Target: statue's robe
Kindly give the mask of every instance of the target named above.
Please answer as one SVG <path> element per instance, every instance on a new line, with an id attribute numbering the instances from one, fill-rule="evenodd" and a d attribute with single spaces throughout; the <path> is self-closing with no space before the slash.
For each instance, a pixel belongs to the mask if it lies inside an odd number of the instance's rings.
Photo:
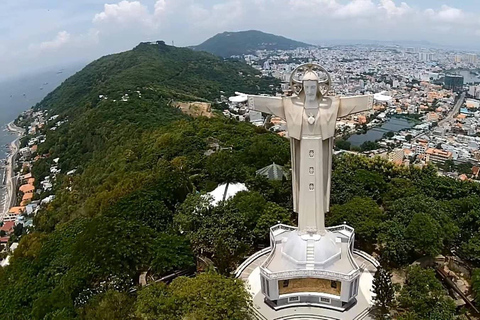
<path id="1" fill-rule="evenodd" d="M 316 102 L 317 108 L 305 108 L 303 100 L 299 96 L 289 97 L 281 97 L 249 96 L 248 101 L 251 109 L 278 116 L 286 120 L 291 149 L 293 200 L 294 211 L 299 214 L 298 225 L 301 232 L 325 233 L 325 214 L 329 209 L 331 182 L 332 161 L 336 119 L 355 113 L 370 110 L 373 104 L 373 96 L 362 96 L 342 98 L 336 97 L 326 97 Z M 315 119 L 312 123 L 308 122 L 310 115 Z"/>
<path id="2" fill-rule="evenodd" d="M 335 124 L 338 114 L 339 105 L 338 98 L 326 98 L 321 100 L 317 108 L 304 108 L 303 103 L 299 97 L 284 98 L 283 103 L 289 138 L 291 142 L 293 200 L 295 212 L 299 213 L 299 227 L 302 232 L 321 232 L 324 228 L 324 213 L 328 211 L 329 205 L 333 142 L 335 131 Z M 313 123 L 309 123 L 308 119 L 311 115 L 315 119 Z"/>

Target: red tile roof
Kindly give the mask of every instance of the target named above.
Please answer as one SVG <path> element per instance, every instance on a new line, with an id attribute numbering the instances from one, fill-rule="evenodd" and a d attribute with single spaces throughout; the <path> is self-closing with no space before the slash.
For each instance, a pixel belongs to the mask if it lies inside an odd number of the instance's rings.
<path id="1" fill-rule="evenodd" d="M 0 231 L 4 231 L 8 233 L 13 231 L 14 225 L 15 227 L 15 222 L 13 221 L 6 221 L 8 222 L 4 222 L 3 226 L 0 229 Z"/>

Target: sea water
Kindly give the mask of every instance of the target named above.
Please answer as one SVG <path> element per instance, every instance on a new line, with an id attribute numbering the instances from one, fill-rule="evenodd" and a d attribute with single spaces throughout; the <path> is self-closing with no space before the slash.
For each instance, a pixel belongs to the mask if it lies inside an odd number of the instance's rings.
<path id="1" fill-rule="evenodd" d="M 8 157 L 10 144 L 17 138 L 17 135 L 8 132 L 6 128 L 7 124 L 16 119 L 21 112 L 30 108 L 43 99 L 48 93 L 52 91 L 68 77 L 81 68 L 81 66 L 72 66 L 67 68 L 49 71 L 0 82 L 0 208 L 3 208 L 5 193 L 4 177 L 5 161 Z"/>

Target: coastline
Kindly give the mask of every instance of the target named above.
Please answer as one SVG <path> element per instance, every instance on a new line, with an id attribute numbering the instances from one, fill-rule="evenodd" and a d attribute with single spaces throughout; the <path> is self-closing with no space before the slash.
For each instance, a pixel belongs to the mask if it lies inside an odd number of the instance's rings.
<path id="1" fill-rule="evenodd" d="M 17 127 L 12 120 L 6 127 L 8 131 L 17 135 L 17 138 L 11 142 L 10 147 L 10 154 L 7 159 L 7 163 L 5 169 L 6 192 L 4 196 L 5 197 L 4 206 L 3 210 L 0 213 L 0 220 L 2 222 L 10 207 L 14 205 L 16 201 L 16 197 L 17 177 L 13 175 L 14 173 L 14 162 L 18 153 L 20 144 L 20 139 L 24 134 L 24 129 Z"/>

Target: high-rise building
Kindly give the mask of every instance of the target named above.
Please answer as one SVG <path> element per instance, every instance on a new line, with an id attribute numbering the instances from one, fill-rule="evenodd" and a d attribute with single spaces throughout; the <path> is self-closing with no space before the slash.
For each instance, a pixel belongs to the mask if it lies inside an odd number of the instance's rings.
<path id="1" fill-rule="evenodd" d="M 464 84 L 464 77 L 460 75 L 456 75 L 448 74 L 445 76 L 444 84 L 445 82 L 445 87 L 449 90 L 457 91 L 462 89 Z"/>
<path id="2" fill-rule="evenodd" d="M 422 62 L 429 62 L 434 61 L 435 57 L 433 53 L 427 52 L 420 52 L 418 55 L 418 60 Z"/>
<path id="3" fill-rule="evenodd" d="M 477 62 L 478 58 L 476 54 L 466 54 L 465 57 L 465 61 L 470 64 L 474 64 L 473 65 L 477 64 Z"/>

